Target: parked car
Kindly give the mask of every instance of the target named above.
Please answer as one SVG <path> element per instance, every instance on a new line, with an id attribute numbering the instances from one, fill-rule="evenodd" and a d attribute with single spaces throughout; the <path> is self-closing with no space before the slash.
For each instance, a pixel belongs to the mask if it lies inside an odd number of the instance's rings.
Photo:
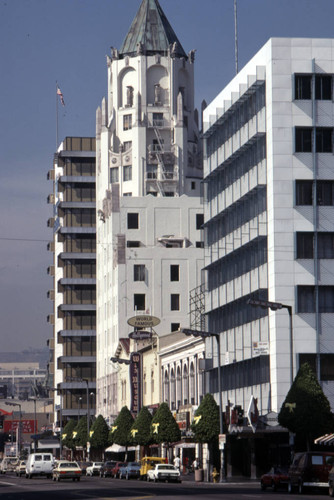
<path id="1" fill-rule="evenodd" d="M 82 471 L 77 462 L 64 460 L 59 460 L 53 470 L 52 475 L 53 481 L 59 481 L 63 479 L 70 479 L 80 481 L 81 475 L 82 475 Z"/>
<path id="2" fill-rule="evenodd" d="M 112 470 L 112 477 L 116 478 L 119 477 L 119 471 L 120 467 L 126 466 L 127 464 L 127 462 L 116 462 L 116 463 Z"/>
<path id="3" fill-rule="evenodd" d="M 149 470 L 154 468 L 156 464 L 162 464 L 166 463 L 166 458 L 158 457 L 148 457 L 146 456 L 141 459 L 140 479 L 145 480 L 147 479 L 147 473 Z"/>
<path id="4" fill-rule="evenodd" d="M 157 464 L 154 468 L 149 470 L 147 473 L 147 481 L 153 481 L 155 482 L 160 481 L 173 482 L 171 481 L 177 482 L 181 482 L 180 472 L 178 468 L 171 464 Z"/>
<path id="5" fill-rule="evenodd" d="M 329 488 L 329 473 L 334 463 L 334 452 L 302 452 L 296 454 L 292 464 L 289 469 L 288 476 L 289 474 L 288 489 L 289 493 L 293 492 L 293 490 L 298 488 L 298 492 L 302 493 L 306 487 Z"/>
<path id="6" fill-rule="evenodd" d="M 102 462 L 93 462 L 92 465 L 91 465 L 86 468 L 86 476 L 90 476 L 99 475 L 100 473 L 100 471 L 101 467 L 105 464 Z"/>
<path id="7" fill-rule="evenodd" d="M 4 457 L 0 465 L 0 473 L 2 474 L 6 474 L 6 472 L 11 472 L 15 471 L 17 465 L 19 460 L 18 457 Z"/>
<path id="8" fill-rule="evenodd" d="M 112 471 L 115 465 L 116 465 L 116 461 L 106 461 L 100 469 L 100 477 L 112 477 Z"/>
<path id="9" fill-rule="evenodd" d="M 262 475 L 260 482 L 262 491 L 268 488 L 270 488 L 275 491 L 280 487 L 287 487 L 289 479 L 288 472 L 288 468 L 272 467 L 268 473 Z"/>
<path id="10" fill-rule="evenodd" d="M 94 463 L 90 461 L 77 461 L 77 462 L 80 467 L 82 471 L 82 475 L 86 475 L 86 471 L 87 467 L 91 466 Z"/>
<path id="11" fill-rule="evenodd" d="M 52 477 L 52 473 L 54 465 L 54 461 L 53 457 L 51 453 L 31 453 L 28 457 L 26 464 L 26 474 L 25 472 L 26 478 L 31 479 L 33 476 L 44 475 L 50 478 Z"/>
<path id="12" fill-rule="evenodd" d="M 26 469 L 26 461 L 20 460 L 15 469 L 16 475 L 17 476 L 25 475 Z"/>
<path id="13" fill-rule="evenodd" d="M 141 465 L 137 462 L 129 462 L 129 463 L 119 468 L 119 478 L 122 479 L 138 478 L 140 477 L 140 471 Z"/>

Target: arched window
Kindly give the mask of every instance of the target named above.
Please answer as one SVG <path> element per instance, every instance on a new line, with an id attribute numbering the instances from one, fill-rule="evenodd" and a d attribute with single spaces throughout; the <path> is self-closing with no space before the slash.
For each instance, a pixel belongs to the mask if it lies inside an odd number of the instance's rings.
<path id="1" fill-rule="evenodd" d="M 174 410 L 175 408 L 176 399 L 175 398 L 175 375 L 174 368 L 171 369 L 170 384 L 170 408 Z"/>
<path id="2" fill-rule="evenodd" d="M 182 398 L 182 384 L 181 369 L 179 365 L 177 369 L 176 382 L 176 406 L 178 409 L 181 404 Z"/>
<path id="3" fill-rule="evenodd" d="M 168 403 L 169 405 L 169 377 L 168 370 L 165 370 L 164 377 L 163 389 L 164 393 L 164 401 Z"/>
<path id="4" fill-rule="evenodd" d="M 195 403 L 196 392 L 195 379 L 195 375 L 194 364 L 192 361 L 190 365 L 189 376 L 189 384 L 190 400 L 190 404 L 194 405 Z"/>
<path id="5" fill-rule="evenodd" d="M 189 402 L 189 387 L 188 370 L 186 364 L 183 369 L 183 404 L 188 404 Z"/>

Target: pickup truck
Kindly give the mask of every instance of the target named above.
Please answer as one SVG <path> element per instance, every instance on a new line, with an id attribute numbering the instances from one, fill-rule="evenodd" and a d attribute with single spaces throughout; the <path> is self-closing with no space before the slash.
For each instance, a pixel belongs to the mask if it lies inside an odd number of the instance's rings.
<path id="1" fill-rule="evenodd" d="M 181 483 L 180 471 L 172 464 L 158 464 L 152 469 L 147 471 L 147 482 L 151 481 L 155 482 L 159 481 L 172 482 L 177 482 Z"/>

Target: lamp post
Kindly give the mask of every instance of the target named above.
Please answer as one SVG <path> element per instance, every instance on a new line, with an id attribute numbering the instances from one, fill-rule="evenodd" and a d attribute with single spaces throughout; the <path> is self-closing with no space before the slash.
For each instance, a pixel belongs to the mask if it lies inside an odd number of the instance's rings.
<path id="1" fill-rule="evenodd" d="M 36 416 L 36 402 L 37 398 L 35 397 L 28 398 L 34 402 L 34 452 L 36 452 L 36 436 L 38 428 Z"/>
<path id="2" fill-rule="evenodd" d="M 22 415 L 21 404 L 19 403 L 11 402 L 7 401 L 6 404 L 10 406 L 18 406 L 19 408 L 19 424 L 18 431 L 17 450 L 17 455 L 20 453 L 21 449 L 21 423 Z M 13 427 L 12 429 L 12 435 L 13 433 Z"/>
<path id="3" fill-rule="evenodd" d="M 215 337 L 217 342 L 218 368 L 218 388 L 219 406 L 220 408 L 219 413 L 219 417 L 220 435 L 223 435 L 223 410 L 222 401 L 221 378 L 221 370 L 220 339 L 220 335 L 217 333 L 198 330 L 188 329 L 184 328 L 180 328 L 180 331 L 186 335 L 191 336 L 206 338 L 211 337 Z M 223 446 L 220 450 L 220 482 L 226 481 L 225 468 L 225 460 L 224 449 Z"/>
<path id="4" fill-rule="evenodd" d="M 250 299 L 246 302 L 250 305 L 254 307 L 268 308 L 272 310 L 272 311 L 276 311 L 282 309 L 287 309 L 289 316 L 289 327 L 290 359 L 290 387 L 293 382 L 293 333 L 292 310 L 292 306 L 280 303 L 254 299 Z"/>

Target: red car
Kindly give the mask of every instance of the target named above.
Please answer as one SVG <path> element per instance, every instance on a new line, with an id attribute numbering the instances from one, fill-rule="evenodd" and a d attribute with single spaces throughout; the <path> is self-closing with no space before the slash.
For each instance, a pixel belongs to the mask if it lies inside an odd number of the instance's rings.
<path id="1" fill-rule="evenodd" d="M 287 487 L 289 479 L 288 474 L 288 469 L 280 467 L 272 467 L 269 472 L 261 476 L 261 489 L 264 490 L 267 488 L 272 488 L 270 489 L 275 490 L 280 487 Z"/>
<path id="2" fill-rule="evenodd" d="M 120 467 L 126 466 L 127 464 L 127 462 L 116 462 L 116 463 L 112 470 L 112 474 L 111 474 L 113 478 L 118 478 L 119 476 L 119 471 Z"/>

